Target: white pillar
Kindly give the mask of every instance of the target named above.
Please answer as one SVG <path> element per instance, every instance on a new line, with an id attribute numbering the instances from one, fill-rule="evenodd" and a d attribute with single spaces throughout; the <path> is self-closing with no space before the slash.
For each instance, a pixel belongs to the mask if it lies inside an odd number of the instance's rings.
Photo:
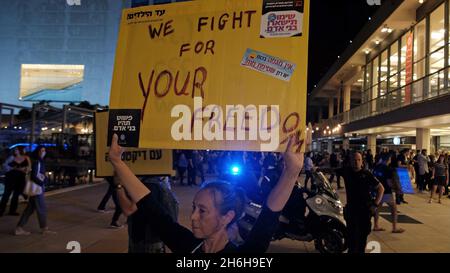
<path id="1" fill-rule="evenodd" d="M 344 86 L 343 99 L 343 112 L 349 111 L 351 106 L 351 87 L 350 85 L 346 85 Z"/>
<path id="2" fill-rule="evenodd" d="M 328 110 L 328 118 L 332 118 L 334 115 L 334 97 L 329 97 Z"/>
<path id="3" fill-rule="evenodd" d="M 430 150 L 430 142 L 431 144 L 430 138 L 431 140 L 430 133 L 430 129 L 422 128 L 417 128 L 416 131 L 416 149 L 419 150 L 426 149 L 428 152 L 429 154 Z"/>
<path id="4" fill-rule="evenodd" d="M 367 138 L 367 146 L 369 147 L 366 147 L 372 151 L 372 154 L 376 154 L 376 135 L 368 135 Z"/>

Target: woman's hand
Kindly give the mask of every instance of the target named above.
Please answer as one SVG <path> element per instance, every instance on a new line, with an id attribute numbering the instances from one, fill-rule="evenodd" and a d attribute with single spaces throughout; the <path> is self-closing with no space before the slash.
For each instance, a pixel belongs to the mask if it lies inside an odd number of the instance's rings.
<path id="1" fill-rule="evenodd" d="M 134 203 L 138 203 L 143 197 L 150 193 L 150 190 L 137 178 L 133 172 L 121 159 L 123 151 L 122 147 L 118 145 L 118 137 L 115 133 L 112 138 L 111 144 L 109 152 L 109 159 L 112 164 L 114 171 L 114 182 L 117 183 L 117 182 L 124 186 L 131 199 Z"/>
<path id="2" fill-rule="evenodd" d="M 284 169 L 277 184 L 275 186 L 270 193 L 267 199 L 266 204 L 269 209 L 275 212 L 278 212 L 282 210 L 286 204 L 292 191 L 294 186 L 297 181 L 298 176 L 303 166 L 303 162 L 304 158 L 303 153 L 297 153 L 293 151 L 293 138 L 290 138 L 285 152 L 283 155 L 285 164 Z"/>
<path id="3" fill-rule="evenodd" d="M 286 150 L 283 155 L 283 156 L 285 163 L 285 170 L 283 170 L 289 174 L 293 174 L 298 175 L 300 172 L 303 166 L 304 160 L 304 153 L 297 153 L 293 151 L 293 138 L 290 138 L 288 142 Z"/>
<path id="4" fill-rule="evenodd" d="M 111 145 L 109 151 L 109 158 L 112 164 L 116 163 L 121 161 L 121 157 L 123 152 L 123 148 L 122 147 L 118 145 L 118 138 L 117 134 L 114 134 L 112 138 Z"/>

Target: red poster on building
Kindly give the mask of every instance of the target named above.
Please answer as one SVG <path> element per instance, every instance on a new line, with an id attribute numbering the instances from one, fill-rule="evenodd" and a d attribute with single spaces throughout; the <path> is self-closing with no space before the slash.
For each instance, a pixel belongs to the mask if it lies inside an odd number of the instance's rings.
<path id="1" fill-rule="evenodd" d="M 406 69 L 405 81 L 406 85 L 405 90 L 405 97 L 404 104 L 406 105 L 410 104 L 411 100 L 411 85 L 413 78 L 413 33 L 412 31 L 408 34 L 406 44 L 407 47 L 406 50 L 406 58 L 405 71 Z"/>

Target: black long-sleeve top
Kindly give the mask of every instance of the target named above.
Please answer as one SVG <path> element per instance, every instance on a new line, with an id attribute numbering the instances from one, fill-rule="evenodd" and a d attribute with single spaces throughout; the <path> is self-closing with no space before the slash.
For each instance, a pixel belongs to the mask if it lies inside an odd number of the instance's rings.
<path id="1" fill-rule="evenodd" d="M 165 211 L 165 209 L 148 194 L 137 203 L 138 210 L 144 211 L 147 216 L 151 218 L 151 222 L 154 229 L 158 234 L 161 239 L 170 249 L 174 253 L 201 253 L 204 251 L 199 246 L 203 240 L 196 238 L 190 230 L 174 221 Z M 217 253 L 264 253 L 267 249 L 270 243 L 273 234 L 277 226 L 279 213 L 271 211 L 267 206 L 263 206 L 261 213 L 246 241 L 242 245 L 237 246 L 230 242 L 226 245 L 224 249 Z"/>

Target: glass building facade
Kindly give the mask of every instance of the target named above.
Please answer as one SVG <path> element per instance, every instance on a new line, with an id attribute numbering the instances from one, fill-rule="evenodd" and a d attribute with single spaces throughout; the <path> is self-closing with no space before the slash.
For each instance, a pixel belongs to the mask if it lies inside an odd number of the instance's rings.
<path id="1" fill-rule="evenodd" d="M 445 94 L 449 91 L 449 73 L 448 69 L 449 61 L 449 0 L 444 2 L 409 29 L 404 32 L 400 37 L 386 47 L 375 56 L 367 55 L 366 65 L 362 69 L 356 84 L 361 87 L 361 106 L 351 110 L 347 122 L 351 122 L 362 118 L 393 110 L 397 108 Z"/>
<path id="2" fill-rule="evenodd" d="M 142 5 L 161 4 L 178 1 L 156 0 L 37 0 L 18 0 L 8 1 L 1 1 L 0 12 L 0 59 L 2 63 L 0 67 L 0 102 L 30 106 L 31 102 L 19 101 L 19 95 L 22 65 L 73 65 L 84 66 L 84 79 L 77 87 L 76 92 L 79 99 L 88 101 L 92 104 L 108 105 L 109 101 L 109 96 L 115 57 L 115 53 L 122 10 L 138 4 Z"/>

